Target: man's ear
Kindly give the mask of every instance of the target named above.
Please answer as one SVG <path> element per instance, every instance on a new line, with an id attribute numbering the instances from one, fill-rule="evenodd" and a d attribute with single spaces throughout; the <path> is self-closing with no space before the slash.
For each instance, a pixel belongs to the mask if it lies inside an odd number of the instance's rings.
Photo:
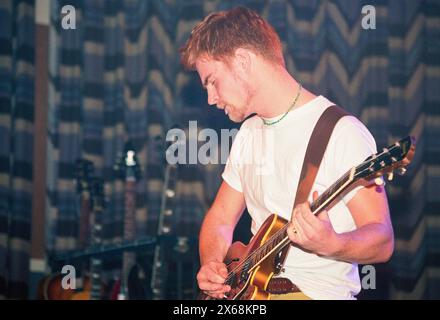
<path id="1" fill-rule="evenodd" d="M 250 74 L 249 73 L 252 63 L 252 59 L 255 54 L 249 50 L 244 48 L 237 48 L 235 52 L 235 59 L 236 67 L 237 67 L 246 74 Z"/>

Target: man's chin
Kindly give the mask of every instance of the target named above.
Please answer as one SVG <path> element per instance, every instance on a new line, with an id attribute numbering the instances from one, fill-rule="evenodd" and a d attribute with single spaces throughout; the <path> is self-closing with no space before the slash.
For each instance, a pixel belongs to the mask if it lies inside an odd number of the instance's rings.
<path id="1" fill-rule="evenodd" d="M 233 122 L 235 123 L 239 123 L 243 122 L 246 118 L 243 114 L 240 114 L 238 115 L 234 113 L 231 113 L 227 114 L 228 118 Z"/>
<path id="2" fill-rule="evenodd" d="M 230 115 L 228 115 L 229 119 L 233 122 L 236 123 L 240 123 L 244 121 L 244 118 L 240 118 L 234 117 Z"/>

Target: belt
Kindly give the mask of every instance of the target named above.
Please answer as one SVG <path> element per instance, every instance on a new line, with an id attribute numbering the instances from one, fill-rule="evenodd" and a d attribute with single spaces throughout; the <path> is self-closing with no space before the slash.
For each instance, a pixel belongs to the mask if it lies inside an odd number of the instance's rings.
<path id="1" fill-rule="evenodd" d="M 270 280 L 266 289 L 267 292 L 274 294 L 284 294 L 297 292 L 301 292 L 301 290 L 293 283 L 287 278 L 279 277 L 275 277 Z"/>

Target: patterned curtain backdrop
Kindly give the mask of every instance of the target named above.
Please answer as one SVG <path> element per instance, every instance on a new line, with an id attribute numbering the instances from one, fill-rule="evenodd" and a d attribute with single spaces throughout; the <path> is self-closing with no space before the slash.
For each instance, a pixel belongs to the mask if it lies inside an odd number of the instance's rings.
<path id="1" fill-rule="evenodd" d="M 126 142 L 130 141 L 136 152 L 141 171 L 141 177 L 137 184 L 137 197 L 135 219 L 136 237 L 155 236 L 158 230 L 158 221 L 163 190 L 165 163 L 165 137 L 168 129 L 179 124 L 178 105 L 175 100 L 175 77 L 179 59 L 174 39 L 178 5 L 173 2 L 135 0 L 129 1 L 76 1 L 74 5 L 76 17 L 76 29 L 63 29 L 61 10 L 70 1 L 51 1 L 50 54 L 48 166 L 47 185 L 48 192 L 47 225 L 47 244 L 50 251 L 58 252 L 78 248 L 79 217 L 78 196 L 75 187 L 75 160 L 80 157 L 93 161 L 96 175 L 104 179 L 107 204 L 104 214 L 104 242 L 113 243 L 122 239 L 124 220 L 124 181 L 115 174 L 113 166 L 120 159 Z M 174 220 L 172 235 L 195 238 L 204 210 L 204 191 L 199 177 L 186 180 L 179 167 L 178 175 L 176 215 L 174 219 L 188 220 L 193 229 L 189 232 Z M 107 269 L 117 273 L 120 261 L 107 261 Z M 197 263 L 198 258 L 194 254 L 190 258 L 192 264 Z M 195 279 L 195 271 L 186 278 Z"/>
<path id="2" fill-rule="evenodd" d="M 33 122 L 34 114 L 34 54 L 35 50 L 34 37 L 34 1 L 22 1 L 2 0 L 0 4 L 0 298 L 25 299 L 27 294 L 30 239 L 32 176 Z"/>

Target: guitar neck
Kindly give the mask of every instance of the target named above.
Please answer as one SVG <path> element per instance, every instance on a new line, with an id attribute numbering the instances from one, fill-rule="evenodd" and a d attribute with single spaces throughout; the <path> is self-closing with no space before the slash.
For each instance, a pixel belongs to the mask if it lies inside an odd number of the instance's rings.
<path id="1" fill-rule="evenodd" d="M 89 191 L 85 190 L 80 193 L 79 199 L 80 198 L 80 214 L 79 237 L 79 244 L 78 242 L 79 249 L 85 249 L 89 243 L 89 222 L 91 210 L 91 206 L 90 195 Z"/>
<path id="2" fill-rule="evenodd" d="M 91 300 L 97 300 L 101 299 L 101 281 L 102 263 L 102 259 L 98 256 L 93 256 L 90 260 L 91 285 L 91 289 L 90 296 Z M 103 211 L 101 207 L 94 209 L 94 221 L 92 235 L 92 244 L 95 246 L 102 246 L 102 228 L 101 221 L 102 211 Z"/>
<path id="3" fill-rule="evenodd" d="M 128 175 L 125 182 L 124 205 L 124 224 L 123 237 L 125 241 L 133 241 L 136 236 L 135 214 L 136 208 L 136 179 Z M 128 281 L 127 277 L 131 267 L 136 263 L 136 253 L 127 251 L 123 252 L 122 263 L 121 294 L 126 296 L 128 293 Z"/>
<path id="4" fill-rule="evenodd" d="M 93 219 L 91 236 L 91 240 L 92 246 L 96 247 L 100 247 L 103 242 L 103 235 L 102 218 L 104 210 L 104 206 L 103 183 L 101 179 L 95 178 L 93 182 Z M 101 283 L 102 261 L 101 257 L 97 256 L 92 256 L 90 260 L 91 285 L 90 294 L 90 300 L 97 300 L 101 299 Z"/>
<path id="5" fill-rule="evenodd" d="M 136 233 L 135 221 L 136 201 L 136 180 L 129 178 L 128 177 L 125 183 L 124 206 L 124 240 L 134 240 Z"/>
<path id="6" fill-rule="evenodd" d="M 312 213 L 316 215 L 327 207 L 342 193 L 354 182 L 353 178 L 354 176 L 355 168 L 348 171 L 339 179 L 334 183 L 325 191 L 314 201 L 310 205 Z"/>
<path id="7" fill-rule="evenodd" d="M 114 169 L 117 175 L 125 180 L 124 203 L 123 239 L 132 242 L 136 236 L 136 223 L 135 216 L 136 210 L 137 182 L 140 177 L 140 169 L 135 150 L 132 145 L 131 141 L 127 141 L 124 148 L 123 156 L 119 158 L 114 166 Z M 136 254 L 132 252 L 125 252 L 124 250 L 122 257 L 122 263 L 120 285 L 118 299 L 124 299 L 128 298 L 128 277 L 130 269 L 136 262 Z"/>
<path id="8" fill-rule="evenodd" d="M 172 231 L 173 219 L 176 194 L 177 174 L 177 166 L 168 164 L 165 170 L 165 173 L 159 217 L 157 234 L 158 236 L 170 234 Z M 159 300 L 164 298 L 165 287 L 165 281 L 167 277 L 167 270 L 168 266 L 165 264 L 166 259 L 163 245 L 159 243 L 155 247 L 152 273 L 151 280 L 151 286 L 153 294 L 153 299 Z"/>

